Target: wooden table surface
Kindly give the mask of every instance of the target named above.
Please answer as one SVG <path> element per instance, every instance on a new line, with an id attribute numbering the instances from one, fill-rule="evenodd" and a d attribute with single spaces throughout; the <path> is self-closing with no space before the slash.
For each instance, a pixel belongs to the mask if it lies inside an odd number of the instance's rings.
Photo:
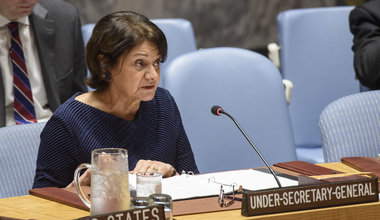
<path id="1" fill-rule="evenodd" d="M 317 209 L 292 212 L 276 214 L 247 217 L 241 216 L 240 210 L 233 210 L 191 215 L 175 216 L 176 220 L 204 219 L 217 220 L 223 219 L 227 220 L 234 219 L 256 219 L 273 220 L 277 219 L 286 220 L 291 220 L 295 219 L 299 220 L 336 219 L 361 219 L 365 220 L 380 219 L 380 202 L 376 202 L 372 203 L 367 203 L 343 206 Z M 4 217 L 24 219 L 48 219 L 52 220 L 59 219 L 73 219 L 88 216 L 89 212 L 30 195 L 25 196 L 15 197 L 0 199 L 0 216 Z M 322 166 L 345 172 L 355 172 L 357 171 L 341 163 L 330 163 L 328 164 L 319 164 Z"/>

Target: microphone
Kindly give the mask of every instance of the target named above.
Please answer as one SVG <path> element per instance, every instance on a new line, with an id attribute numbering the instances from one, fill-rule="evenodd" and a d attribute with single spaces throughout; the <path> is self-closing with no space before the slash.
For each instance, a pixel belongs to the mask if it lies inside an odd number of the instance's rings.
<path id="1" fill-rule="evenodd" d="M 281 188 L 282 188 L 281 184 L 277 176 L 273 170 L 268 164 L 258 149 L 250 139 L 237 121 L 229 114 L 223 110 L 223 108 L 217 105 L 213 105 L 211 109 L 212 114 L 217 115 L 215 116 L 220 116 L 223 114 L 227 115 L 235 124 L 253 148 L 264 163 L 274 177 L 280 189 Z"/>

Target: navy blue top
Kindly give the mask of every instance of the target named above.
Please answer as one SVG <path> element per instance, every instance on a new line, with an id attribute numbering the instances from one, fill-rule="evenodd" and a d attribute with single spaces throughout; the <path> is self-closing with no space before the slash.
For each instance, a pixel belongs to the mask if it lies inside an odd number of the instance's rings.
<path id="1" fill-rule="evenodd" d="M 47 123 L 41 134 L 41 141 L 38 154 L 36 172 L 33 188 L 50 187 L 66 187 L 73 179 L 75 169 L 82 163 L 91 163 L 91 153 L 94 149 L 105 148 L 123 148 L 128 150 L 129 169 L 133 170 L 140 159 L 161 161 L 172 165 L 178 172 L 189 171 L 198 172 L 191 147 L 183 127 L 179 111 L 173 98 L 166 89 L 158 88 L 153 100 L 146 102 L 142 102 L 134 120 L 130 121 L 120 118 L 78 101 L 74 98 L 81 93 L 76 94 L 59 107 Z"/>

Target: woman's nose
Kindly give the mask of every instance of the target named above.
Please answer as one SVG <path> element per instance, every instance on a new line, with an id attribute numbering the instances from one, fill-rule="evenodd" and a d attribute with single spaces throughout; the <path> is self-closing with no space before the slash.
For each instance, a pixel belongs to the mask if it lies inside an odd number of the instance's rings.
<path id="1" fill-rule="evenodd" d="M 153 65 L 152 65 L 150 69 L 149 67 L 149 69 L 145 75 L 146 78 L 151 80 L 152 79 L 157 79 L 155 78 L 159 77 L 160 73 L 160 69 L 158 66 L 158 68 Z"/>

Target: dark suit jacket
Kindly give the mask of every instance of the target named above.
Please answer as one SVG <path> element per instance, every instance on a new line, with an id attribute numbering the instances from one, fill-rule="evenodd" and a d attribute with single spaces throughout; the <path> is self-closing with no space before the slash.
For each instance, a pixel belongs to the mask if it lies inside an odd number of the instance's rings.
<path id="1" fill-rule="evenodd" d="M 373 0 L 356 7 L 350 14 L 349 20 L 350 22 L 350 29 L 354 36 L 354 44 L 352 48 L 354 52 L 354 66 L 357 77 L 363 85 L 371 89 L 380 89 L 380 0 Z"/>
<path id="2" fill-rule="evenodd" d="M 53 112 L 60 105 L 75 93 L 79 91 L 87 91 L 84 81 L 86 74 L 86 69 L 84 59 L 84 47 L 79 16 L 76 9 L 72 4 L 59 0 L 40 0 L 29 17 L 32 29 L 34 33 L 40 61 L 42 74 L 47 94 L 49 107 Z M 4 86 L 2 81 L 2 77 L 0 77 L 0 110 L 0 126 L 5 126 L 5 113 L 4 90 Z"/>

